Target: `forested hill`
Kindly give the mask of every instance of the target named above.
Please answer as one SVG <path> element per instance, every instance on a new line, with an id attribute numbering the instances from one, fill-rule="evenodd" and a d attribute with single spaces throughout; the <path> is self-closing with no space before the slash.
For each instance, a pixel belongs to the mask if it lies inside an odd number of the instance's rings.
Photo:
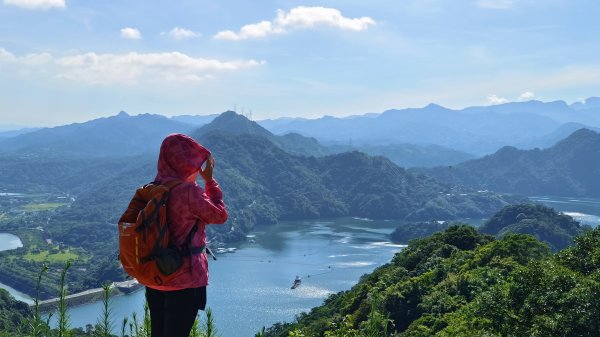
<path id="1" fill-rule="evenodd" d="M 489 190 L 527 195 L 579 196 L 600 197 L 600 134 L 588 129 L 580 129 L 555 145 L 547 149 L 521 150 L 511 147 L 504 147 L 494 154 L 478 159 L 465 162 L 454 166 L 420 170 L 444 183 L 463 185 L 476 189 Z"/>
<path id="2" fill-rule="evenodd" d="M 600 267 L 597 257 L 600 252 L 600 229 L 591 230 L 575 240 L 575 245 L 553 255 L 549 254 L 546 246 L 529 235 L 514 234 L 498 239 L 478 233 L 474 228 L 467 226 L 454 226 L 443 232 L 412 242 L 389 263 L 362 277 L 358 283 L 349 290 L 330 296 L 324 304 L 298 317 L 294 323 L 277 324 L 268 329 L 266 336 L 272 337 L 395 336 L 399 337 L 530 336 L 570 336 L 574 337 L 597 336 L 600 329 L 600 304 L 597 299 L 600 294 L 600 283 L 597 277 Z"/>
<path id="3" fill-rule="evenodd" d="M 316 139 L 302 136 L 296 133 L 291 133 L 279 136 L 275 135 L 255 122 L 233 111 L 226 111 L 217 117 L 210 123 L 203 126 L 194 132 L 194 136 L 197 138 L 210 133 L 241 135 L 252 135 L 262 137 L 267 139 L 287 152 L 291 154 L 320 156 L 332 153 L 330 149 L 320 144 Z"/>
<path id="4" fill-rule="evenodd" d="M 581 235 L 587 227 L 582 226 L 570 216 L 557 212 L 553 209 L 539 204 L 525 204 L 521 205 L 510 205 L 505 207 L 493 216 L 479 228 L 480 233 L 490 234 L 501 237 L 513 233 L 529 234 L 546 243 L 555 251 L 565 248 L 573 243 L 573 238 L 578 235 Z"/>
<path id="5" fill-rule="evenodd" d="M 122 112 L 115 116 L 50 128 L 45 128 L 6 139 L 0 141 L 1 152 L 13 154 L 28 153 L 26 154 L 49 155 L 61 157 L 68 156 L 103 156 L 108 157 L 136 155 L 147 152 L 156 154 L 163 138 L 167 135 L 174 132 L 186 133 L 192 131 L 195 126 L 169 119 L 163 116 L 147 114 L 134 116 Z"/>

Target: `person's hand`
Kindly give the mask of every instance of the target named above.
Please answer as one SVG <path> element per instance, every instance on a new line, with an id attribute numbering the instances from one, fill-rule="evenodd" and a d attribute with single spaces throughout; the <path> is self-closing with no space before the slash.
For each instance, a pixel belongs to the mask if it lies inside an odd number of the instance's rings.
<path id="1" fill-rule="evenodd" d="M 210 155 L 206 161 L 206 163 L 205 168 L 200 170 L 200 173 L 203 179 L 207 182 L 211 181 L 213 178 L 213 172 L 215 161 L 211 154 L 211 156 Z"/>

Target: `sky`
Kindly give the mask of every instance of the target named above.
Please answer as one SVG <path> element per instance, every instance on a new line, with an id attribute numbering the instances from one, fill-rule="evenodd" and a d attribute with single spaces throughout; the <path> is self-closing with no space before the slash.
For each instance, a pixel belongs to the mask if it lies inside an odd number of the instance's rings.
<path id="1" fill-rule="evenodd" d="M 564 100 L 570 103 L 600 94 L 600 0 L 355 0 L 305 1 L 259 0 L 101 0 L 0 0 L 0 125 L 54 126 L 114 115 L 123 110 L 131 114 L 204 115 L 235 109 L 257 120 L 284 117 L 348 116 L 409 107 L 421 107 L 433 102 L 451 108 L 536 99 L 544 101 Z"/>

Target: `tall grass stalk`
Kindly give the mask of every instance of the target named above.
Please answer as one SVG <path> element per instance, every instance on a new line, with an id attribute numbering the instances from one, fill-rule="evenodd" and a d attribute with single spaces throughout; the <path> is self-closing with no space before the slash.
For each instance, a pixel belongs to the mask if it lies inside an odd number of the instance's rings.
<path id="1" fill-rule="evenodd" d="M 113 328 L 113 323 L 111 317 L 112 316 L 110 304 L 111 304 L 110 296 L 111 288 L 111 283 L 106 283 L 102 285 L 103 296 L 102 301 L 102 312 L 99 320 L 97 324 L 96 336 L 101 337 L 112 337 L 111 332 Z"/>
<path id="2" fill-rule="evenodd" d="M 61 274 L 60 289 L 59 303 L 58 332 L 58 337 L 65 337 L 69 336 L 69 319 L 67 311 L 66 300 L 67 293 L 66 288 L 66 275 L 71 263 L 70 261 L 66 262 Z"/>
<path id="3" fill-rule="evenodd" d="M 124 317 L 122 322 L 121 329 L 121 336 L 119 337 L 125 337 L 127 324 L 128 322 L 128 318 L 126 317 Z"/>
<path id="4" fill-rule="evenodd" d="M 189 337 L 203 337 L 203 336 L 199 330 L 198 317 L 196 317 L 189 335 Z"/>
<path id="5" fill-rule="evenodd" d="M 264 326 L 263 326 L 261 330 L 260 331 L 256 333 L 254 337 L 265 337 L 266 335 L 266 330 Z"/>
<path id="6" fill-rule="evenodd" d="M 151 322 L 148 302 L 146 301 L 144 305 L 143 327 L 142 336 L 146 337 L 150 337 L 151 335 Z"/>
<path id="7" fill-rule="evenodd" d="M 204 327 L 205 337 L 217 337 L 219 336 L 211 309 L 207 308 L 205 312 L 206 312 L 206 318 L 205 325 Z"/>
<path id="8" fill-rule="evenodd" d="M 133 322 L 133 328 L 135 332 L 135 337 L 146 337 L 144 336 L 140 336 L 140 330 L 137 318 L 137 316 L 136 312 L 133 312 L 132 316 Z M 134 336 L 132 332 L 132 337 Z"/>
<path id="9" fill-rule="evenodd" d="M 43 274 L 48 271 L 48 266 L 44 264 L 38 275 L 36 285 L 36 295 L 34 301 L 34 309 L 33 316 L 29 322 L 29 327 L 32 337 L 42 336 L 42 332 L 45 330 L 44 325 L 39 313 L 39 302 L 41 283 L 42 278 Z"/>

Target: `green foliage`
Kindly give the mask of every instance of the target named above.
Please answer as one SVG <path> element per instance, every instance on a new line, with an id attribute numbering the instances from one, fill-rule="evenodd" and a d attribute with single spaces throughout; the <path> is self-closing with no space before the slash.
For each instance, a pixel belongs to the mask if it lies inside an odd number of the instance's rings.
<path id="1" fill-rule="evenodd" d="M 545 149 L 521 150 L 508 146 L 502 148 L 495 153 L 482 158 L 468 161 L 457 165 L 420 170 L 444 183 L 460 185 L 478 189 L 482 189 L 527 195 L 576 196 L 600 197 L 600 181 L 597 173 L 600 167 L 600 134 L 588 129 L 580 129 L 550 148 Z"/>
<path id="2" fill-rule="evenodd" d="M 102 311 L 101 315 L 97 324 L 96 333 L 96 337 L 111 337 L 111 332 L 113 329 L 113 324 L 111 315 L 111 302 L 110 300 L 111 284 L 107 283 L 102 286 L 103 291 L 102 306 Z"/>
<path id="3" fill-rule="evenodd" d="M 69 327 L 70 323 L 69 318 L 67 311 L 66 300 L 67 293 L 66 286 L 66 277 L 67 271 L 70 267 L 70 263 L 68 261 L 65 265 L 61 274 L 60 283 L 60 291 L 58 307 L 58 330 L 59 332 L 58 337 L 66 337 L 70 336 Z"/>
<path id="4" fill-rule="evenodd" d="M 582 233 L 586 229 L 569 216 L 555 211 L 554 209 L 538 204 L 519 204 L 506 206 L 494 215 L 485 223 L 480 228 L 480 232 L 499 236 L 503 236 L 509 233 L 516 233 L 529 234 L 534 236 L 539 240 L 547 243 L 555 252 L 572 244 L 573 237 Z"/>
<path id="5" fill-rule="evenodd" d="M 332 295 L 323 305 L 312 309 L 310 313 L 301 315 L 292 324 L 277 324 L 268 329 L 266 335 L 281 337 L 290 335 L 313 336 L 385 336 L 392 334 L 399 337 L 520 336 L 597 336 L 600 331 L 600 303 L 597 299 L 600 294 L 600 229 L 590 230 L 575 239 L 575 245 L 554 255 L 550 254 L 547 246 L 529 235 L 508 234 L 498 239 L 477 233 L 473 228 L 465 226 L 452 226 L 445 231 L 423 239 L 414 240 L 388 264 L 363 277 L 351 290 Z"/>

